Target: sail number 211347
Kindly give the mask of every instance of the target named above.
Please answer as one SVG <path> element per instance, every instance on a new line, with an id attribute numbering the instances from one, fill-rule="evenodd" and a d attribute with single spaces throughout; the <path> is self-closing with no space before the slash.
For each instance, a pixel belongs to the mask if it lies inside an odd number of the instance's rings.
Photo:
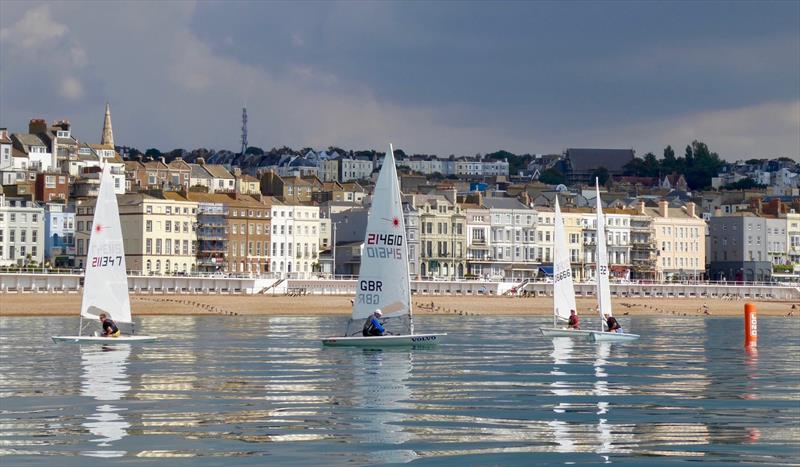
<path id="1" fill-rule="evenodd" d="M 91 267 L 98 267 L 117 266 L 122 265 L 123 256 L 99 256 L 92 258 Z"/>

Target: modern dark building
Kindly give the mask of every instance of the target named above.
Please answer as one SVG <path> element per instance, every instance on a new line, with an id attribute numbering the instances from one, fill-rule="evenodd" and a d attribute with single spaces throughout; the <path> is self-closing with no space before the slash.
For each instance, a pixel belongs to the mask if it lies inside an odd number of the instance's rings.
<path id="1" fill-rule="evenodd" d="M 571 186 L 579 184 L 588 185 L 593 185 L 594 181 L 593 174 L 596 169 L 603 167 L 608 170 L 610 176 L 618 176 L 623 174 L 623 169 L 626 164 L 635 158 L 635 153 L 633 149 L 603 149 L 581 148 L 568 148 L 565 153 L 567 184 Z"/>
<path id="2" fill-rule="evenodd" d="M 767 248 L 767 219 L 750 212 L 738 212 L 727 216 L 711 217 L 709 221 L 709 237 L 707 257 L 709 279 L 714 280 L 743 281 L 770 281 L 772 270 Z"/>

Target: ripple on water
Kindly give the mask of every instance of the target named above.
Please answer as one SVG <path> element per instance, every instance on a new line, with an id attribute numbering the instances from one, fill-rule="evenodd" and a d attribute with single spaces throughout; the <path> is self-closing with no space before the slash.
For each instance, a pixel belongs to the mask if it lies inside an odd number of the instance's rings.
<path id="1" fill-rule="evenodd" d="M 63 318 L 0 318 L 0 457 L 32 463 L 84 464 L 86 457 L 188 460 L 193 464 L 252 463 L 307 464 L 312 458 L 329 464 L 434 463 L 529 464 L 533 462 L 630 463 L 699 460 L 719 462 L 792 463 L 799 446 L 800 330 L 780 319 L 762 319 L 759 353 L 745 353 L 741 347 L 741 319 L 628 318 L 628 327 L 643 334 L 641 341 L 622 345 L 598 344 L 519 333 L 547 323 L 545 318 L 513 317 L 419 317 L 420 329 L 447 330 L 450 339 L 438 348 L 374 350 L 321 348 L 316 337 L 337 332 L 342 319 L 331 317 L 274 318 L 266 317 L 145 317 L 136 324 L 141 333 L 173 332 L 157 344 L 141 347 L 52 345 L 48 335 L 72 330 L 76 321 Z"/>

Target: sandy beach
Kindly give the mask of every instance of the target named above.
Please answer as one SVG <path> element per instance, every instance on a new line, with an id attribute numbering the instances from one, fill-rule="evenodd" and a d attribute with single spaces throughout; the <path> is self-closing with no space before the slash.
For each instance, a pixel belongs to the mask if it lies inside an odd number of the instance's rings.
<path id="1" fill-rule="evenodd" d="M 131 301 L 134 315 L 196 315 L 219 314 L 254 315 L 348 315 L 351 310 L 350 296 L 266 296 L 192 295 L 131 295 Z M 423 297 L 415 296 L 413 300 L 416 314 L 515 315 L 550 315 L 552 311 L 552 299 L 545 297 L 530 298 L 457 296 Z M 616 315 L 740 316 L 743 312 L 744 301 L 693 299 L 639 299 L 622 298 L 613 300 Z M 79 294 L 7 294 L 0 294 L 0 316 L 68 316 L 78 314 L 81 298 Z M 781 301 L 755 301 L 759 314 L 766 316 L 800 316 L 800 303 Z M 591 298 L 580 298 L 577 302 L 579 314 L 593 316 L 596 301 Z"/>

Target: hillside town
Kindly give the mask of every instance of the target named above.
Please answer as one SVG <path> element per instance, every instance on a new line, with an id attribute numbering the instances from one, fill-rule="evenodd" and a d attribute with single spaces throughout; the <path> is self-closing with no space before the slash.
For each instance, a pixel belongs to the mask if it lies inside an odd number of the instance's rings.
<path id="1" fill-rule="evenodd" d="M 763 282 L 800 280 L 800 166 L 791 158 L 755 159 L 722 164 L 703 190 L 689 172 L 648 172 L 643 168 L 654 155 L 639 159 L 633 149 L 567 148 L 560 154 L 532 154 L 520 159 L 509 153 L 441 158 L 433 155 L 409 155 L 395 149 L 401 185 L 412 277 L 429 279 L 546 280 L 552 275 L 554 201 L 558 196 L 566 226 L 574 280 L 589 283 L 595 278 L 595 178 L 601 179 L 601 202 L 606 212 L 609 259 L 612 276 L 616 281 L 674 281 L 697 280 Z M 244 145 L 241 152 L 203 150 L 142 153 L 131 148 L 115 145 L 110 108 L 107 104 L 98 141 L 78 139 L 68 120 L 31 119 L 25 132 L 0 128 L 0 266 L 8 268 L 84 268 L 102 164 L 111 167 L 124 232 L 126 264 L 134 275 L 266 275 L 301 278 L 357 275 L 371 194 L 384 152 L 277 148 L 268 152 Z"/>

